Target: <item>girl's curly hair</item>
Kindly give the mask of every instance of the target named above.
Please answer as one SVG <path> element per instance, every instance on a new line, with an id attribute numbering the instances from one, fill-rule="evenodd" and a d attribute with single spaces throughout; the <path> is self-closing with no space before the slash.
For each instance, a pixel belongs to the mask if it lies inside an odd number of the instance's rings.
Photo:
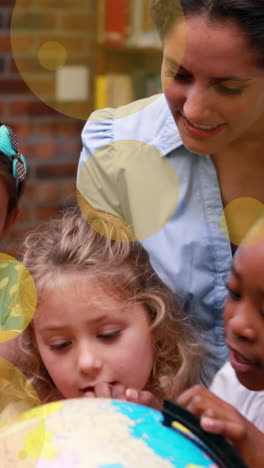
<path id="1" fill-rule="evenodd" d="M 150 318 L 154 350 L 154 364 L 147 388 L 159 397 L 175 398 L 177 394 L 198 381 L 201 373 L 203 353 L 203 349 L 197 338 L 195 331 L 184 314 L 171 291 L 160 279 L 152 267 L 147 253 L 139 242 L 130 242 L 126 227 L 115 223 L 114 217 L 89 211 L 85 217 L 76 209 L 67 209 L 62 215 L 31 233 L 25 238 L 23 261 L 35 280 L 38 293 L 38 302 L 40 302 L 42 294 L 56 283 L 55 279 L 66 272 L 81 272 L 97 280 L 125 301 L 143 304 Z M 43 402 L 56 398 L 56 388 L 45 368 L 38 351 L 33 328 L 30 324 L 19 339 L 21 355 L 21 367 L 25 369 L 27 376 L 31 375 L 33 383 Z M 113 240 L 113 232 L 117 228 L 119 241 Z M 90 224 L 96 224 L 98 232 L 91 228 Z"/>

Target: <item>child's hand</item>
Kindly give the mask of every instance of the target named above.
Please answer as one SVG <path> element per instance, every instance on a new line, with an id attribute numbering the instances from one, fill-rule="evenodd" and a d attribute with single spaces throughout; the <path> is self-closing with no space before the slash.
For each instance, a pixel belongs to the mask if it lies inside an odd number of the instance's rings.
<path id="1" fill-rule="evenodd" d="M 150 407 L 158 410 L 161 411 L 163 404 L 163 402 L 157 399 L 151 392 L 147 391 L 141 391 L 129 388 L 127 389 L 126 390 L 126 400 L 135 403 Z"/>
<path id="2" fill-rule="evenodd" d="M 151 407 L 155 409 L 161 410 L 162 404 L 151 392 L 147 391 L 141 391 L 131 388 L 127 388 L 121 384 L 114 384 L 114 385 L 104 382 L 100 382 L 94 387 L 93 391 L 86 392 L 85 396 L 91 398 L 109 398 L 122 400 L 147 406 Z"/>
<path id="3" fill-rule="evenodd" d="M 201 418 L 200 423 L 202 428 L 206 431 L 222 435 L 232 443 L 242 458 L 243 458 L 250 468 L 260 468 L 264 467 L 264 456 L 263 452 L 264 434 L 260 431 L 249 421 L 243 416 L 232 406 L 222 400 L 205 388 L 197 385 L 181 394 L 177 401 L 181 405 Z"/>

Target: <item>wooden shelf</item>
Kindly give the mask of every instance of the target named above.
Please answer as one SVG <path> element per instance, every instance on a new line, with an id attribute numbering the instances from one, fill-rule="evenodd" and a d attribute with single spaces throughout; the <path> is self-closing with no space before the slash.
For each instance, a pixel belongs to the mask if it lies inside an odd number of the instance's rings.
<path id="1" fill-rule="evenodd" d="M 140 68 L 150 72 L 151 73 L 159 73 L 161 68 L 162 58 L 162 51 L 154 48 L 148 48 L 122 47 L 103 44 L 97 45 L 97 67 L 96 65 L 97 74 L 116 73 L 130 73 Z"/>
<path id="2" fill-rule="evenodd" d="M 102 83 L 104 75 L 130 75 L 134 93 L 135 99 L 143 98 L 160 91 L 160 74 L 162 62 L 162 50 L 157 47 L 138 47 L 134 46 L 105 43 L 102 41 L 105 35 L 102 29 L 104 22 L 103 20 L 105 0 L 98 0 L 98 7 L 98 28 L 96 54 L 96 77 L 100 77 L 96 83 Z"/>
<path id="3" fill-rule="evenodd" d="M 135 54 L 139 55 L 141 54 L 145 55 L 149 54 L 153 55 L 162 56 L 162 50 L 157 48 L 151 47 L 145 48 L 130 46 L 121 46 L 106 44 L 100 44 L 97 46 L 103 48 L 106 54 L 108 51 L 109 53 L 128 54 Z"/>

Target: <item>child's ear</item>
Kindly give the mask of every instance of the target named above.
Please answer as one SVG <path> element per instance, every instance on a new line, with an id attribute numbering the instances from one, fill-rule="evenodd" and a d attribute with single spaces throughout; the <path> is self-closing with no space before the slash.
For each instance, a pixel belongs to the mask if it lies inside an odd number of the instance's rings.
<path id="1" fill-rule="evenodd" d="M 19 214 L 19 210 L 16 206 L 16 208 L 12 210 L 12 212 L 8 214 L 0 239 L 1 241 L 5 239 L 9 233 Z"/>

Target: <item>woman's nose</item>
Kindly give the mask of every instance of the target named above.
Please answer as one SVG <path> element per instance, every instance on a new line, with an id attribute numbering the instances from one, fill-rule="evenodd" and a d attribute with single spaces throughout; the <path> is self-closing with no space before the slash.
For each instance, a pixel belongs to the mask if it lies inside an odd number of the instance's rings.
<path id="1" fill-rule="evenodd" d="M 195 124 L 202 125 L 208 125 L 212 124 L 212 113 L 210 109 L 210 102 L 209 89 L 208 91 L 200 86 L 194 85 L 189 87 L 186 91 L 185 100 L 183 106 L 183 112 L 184 116 Z"/>
<path id="2" fill-rule="evenodd" d="M 79 348 L 78 354 L 77 363 L 79 371 L 83 373 L 89 373 L 98 370 L 102 367 L 102 361 L 99 356 L 97 350 L 90 347 L 84 346 L 80 349 Z"/>

